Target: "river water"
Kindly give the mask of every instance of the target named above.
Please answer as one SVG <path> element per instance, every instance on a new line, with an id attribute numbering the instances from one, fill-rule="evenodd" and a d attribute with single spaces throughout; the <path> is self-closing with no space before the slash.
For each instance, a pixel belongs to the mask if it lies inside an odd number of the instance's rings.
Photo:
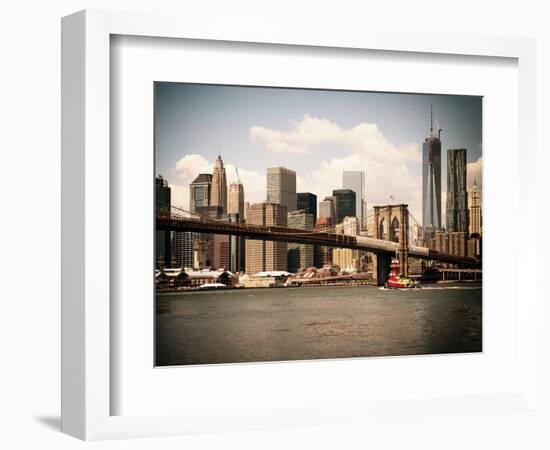
<path id="1" fill-rule="evenodd" d="M 434 285 L 423 289 L 411 290 L 390 290 L 369 286 L 323 287 L 248 289 L 162 294 L 156 294 L 156 362 L 157 366 L 335 358 L 478 352 L 482 351 L 482 292 L 480 286 L 467 285 L 451 286 Z"/>

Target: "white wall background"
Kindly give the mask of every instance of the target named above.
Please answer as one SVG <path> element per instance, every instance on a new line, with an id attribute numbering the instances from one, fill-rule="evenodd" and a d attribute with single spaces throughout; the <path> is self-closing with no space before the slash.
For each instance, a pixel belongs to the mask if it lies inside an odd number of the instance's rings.
<path id="1" fill-rule="evenodd" d="M 310 26 L 323 27 L 331 34 L 344 27 L 371 29 L 385 26 L 390 29 L 464 32 L 468 33 L 529 36 L 538 38 L 538 86 L 539 198 L 540 205 L 547 207 L 549 190 L 543 177 L 550 162 L 546 132 L 550 123 L 550 15 L 545 9 L 545 2 L 526 0 L 511 2 L 464 0 L 459 2 L 394 0 L 389 2 L 347 1 L 219 1 L 65 0 L 49 1 L 13 0 L 0 8 L 0 194 L 2 209 L 0 225 L 0 343 L 2 364 L 0 374 L 0 448 L 79 448 L 86 444 L 59 433 L 60 289 L 60 17 L 83 8 L 127 9 L 147 11 L 176 9 L 203 18 L 210 28 L 221 22 L 261 21 L 273 26 L 306 28 Z M 430 422 L 404 421 L 401 429 L 380 425 L 373 429 L 357 428 L 304 429 L 144 440 L 93 443 L 96 448 L 183 448 L 365 448 L 530 448 L 549 448 L 549 437 L 542 429 L 550 420 L 504 414 L 496 417 L 445 419 Z M 549 381 L 549 331 L 543 329 L 539 332 L 546 345 L 539 350 L 542 372 Z M 542 256 L 550 246 L 540 241 L 538 272 L 543 277 Z M 545 215 L 539 219 L 539 236 L 545 231 Z M 550 405 L 547 386 L 542 393 Z"/>

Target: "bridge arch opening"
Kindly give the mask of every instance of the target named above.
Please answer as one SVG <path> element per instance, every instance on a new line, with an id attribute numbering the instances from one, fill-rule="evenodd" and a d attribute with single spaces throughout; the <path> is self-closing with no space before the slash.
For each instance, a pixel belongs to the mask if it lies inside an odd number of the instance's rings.
<path id="1" fill-rule="evenodd" d="M 379 224 L 379 235 L 381 239 L 385 239 L 385 238 L 387 235 L 387 226 L 386 222 L 384 218 L 382 218 Z"/>
<path id="2" fill-rule="evenodd" d="M 395 242 L 399 242 L 399 229 L 400 225 L 399 220 L 395 217 L 394 217 L 391 223 L 390 234 L 390 236 L 389 240 Z"/>

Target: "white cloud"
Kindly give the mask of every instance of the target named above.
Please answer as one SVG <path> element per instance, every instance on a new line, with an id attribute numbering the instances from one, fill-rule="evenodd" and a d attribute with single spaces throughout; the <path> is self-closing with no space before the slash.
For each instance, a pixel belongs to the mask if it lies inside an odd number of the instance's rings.
<path id="1" fill-rule="evenodd" d="M 311 171 L 297 173 L 297 188 L 299 192 L 314 192 L 320 201 L 335 189 L 342 187 L 342 170 L 363 170 L 366 174 L 367 201 L 370 212 L 373 205 L 382 205 L 392 203 L 407 203 L 411 212 L 417 219 L 421 221 L 421 178 L 417 175 L 421 159 L 420 145 L 414 143 L 396 144 L 388 141 L 376 124 L 362 123 L 350 128 L 344 128 L 326 119 L 305 115 L 301 120 L 293 123 L 293 128 L 289 131 L 274 130 L 258 126 L 250 128 L 250 137 L 252 141 L 262 143 L 268 151 L 297 155 L 309 154 L 311 161 Z M 189 185 L 199 173 L 212 173 L 213 163 L 199 154 L 190 154 L 178 160 L 176 164 L 166 175 L 171 182 L 174 205 L 189 209 Z M 239 166 L 239 175 L 245 191 L 245 200 L 253 203 L 265 201 L 266 193 L 266 179 L 265 174 Z M 335 145 L 338 151 L 333 158 L 321 160 L 315 158 L 313 153 L 317 145 Z M 478 162 L 468 164 L 468 180 L 473 184 L 472 174 L 481 173 L 481 158 Z M 228 184 L 236 180 L 235 167 L 229 157 L 226 167 Z M 245 165 L 247 161 L 237 161 Z M 480 174 L 477 181 L 481 184 Z"/>
<path id="2" fill-rule="evenodd" d="M 312 166 L 311 172 L 298 175 L 297 184 L 298 191 L 308 191 L 317 194 L 320 201 L 334 189 L 342 187 L 342 170 L 362 170 L 366 172 L 367 195 L 368 207 L 392 203 L 390 195 L 394 197 L 396 202 L 408 203 L 411 211 L 416 217 L 420 218 L 421 192 L 420 177 L 411 175 L 409 164 L 420 164 L 420 147 L 415 143 L 397 145 L 388 141 L 376 124 L 362 123 L 354 127 L 346 129 L 326 119 L 312 117 L 306 114 L 300 121 L 294 123 L 294 129 L 287 131 L 273 130 L 258 126 L 250 128 L 250 137 L 253 142 L 262 142 L 269 151 L 293 154 L 306 154 L 311 152 L 316 145 L 337 144 L 340 150 L 344 147 L 350 150 L 348 155 L 320 161 Z"/>
<path id="3" fill-rule="evenodd" d="M 338 142 L 341 140 L 341 130 L 339 126 L 330 122 L 329 120 L 312 117 L 307 114 L 299 122 L 293 122 L 295 130 L 289 131 L 283 131 L 268 129 L 261 126 L 253 126 L 250 130 L 250 137 L 253 142 L 259 143 L 263 143 L 268 150 L 279 153 L 300 154 L 305 154 L 309 153 L 312 147 L 321 143 Z"/>
<path id="4" fill-rule="evenodd" d="M 169 183 L 171 188 L 172 204 L 185 210 L 189 210 L 189 184 L 201 173 L 213 173 L 213 162 L 209 161 L 201 155 L 195 154 L 189 154 L 178 160 L 173 168 L 168 171 L 167 178 L 173 182 Z M 266 192 L 266 180 L 265 176 L 251 170 L 239 168 L 239 175 L 245 189 L 245 201 L 249 201 L 252 203 L 265 201 Z M 226 174 L 228 185 L 237 180 L 235 166 L 231 164 L 226 164 Z"/>
<path id="5" fill-rule="evenodd" d="M 172 183 L 169 183 L 169 187 L 171 188 L 171 204 L 176 207 L 181 209 L 188 210 L 189 208 L 189 187 Z"/>
<path id="6" fill-rule="evenodd" d="M 190 154 L 185 156 L 176 162 L 175 169 L 178 178 L 185 181 L 189 180 L 191 181 L 200 173 L 207 173 L 212 172 L 212 164 L 207 161 L 203 156 L 196 154 Z"/>
<path id="7" fill-rule="evenodd" d="M 212 164 L 202 156 L 197 154 L 188 154 L 177 161 L 174 167 L 169 170 L 166 177 L 170 182 L 172 201 L 172 205 L 187 210 L 189 209 L 189 184 L 201 173 L 212 173 Z"/>

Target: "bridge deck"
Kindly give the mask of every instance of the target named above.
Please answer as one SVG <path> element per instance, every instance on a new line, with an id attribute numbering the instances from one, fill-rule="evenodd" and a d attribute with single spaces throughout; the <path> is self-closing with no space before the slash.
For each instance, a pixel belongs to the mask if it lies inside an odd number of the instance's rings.
<path id="1" fill-rule="evenodd" d="M 156 222 L 156 228 L 160 230 L 235 235 L 253 239 L 317 245 L 340 248 L 346 248 L 370 252 L 377 254 L 386 254 L 395 255 L 399 245 L 395 242 L 371 238 L 364 236 L 353 236 L 317 231 L 303 230 L 272 226 L 263 226 L 215 220 L 182 217 L 172 214 L 157 213 Z M 481 263 L 477 259 L 459 257 L 436 252 L 424 247 L 414 246 L 409 246 L 409 256 L 424 259 L 464 265 L 471 267 L 479 267 Z"/>

